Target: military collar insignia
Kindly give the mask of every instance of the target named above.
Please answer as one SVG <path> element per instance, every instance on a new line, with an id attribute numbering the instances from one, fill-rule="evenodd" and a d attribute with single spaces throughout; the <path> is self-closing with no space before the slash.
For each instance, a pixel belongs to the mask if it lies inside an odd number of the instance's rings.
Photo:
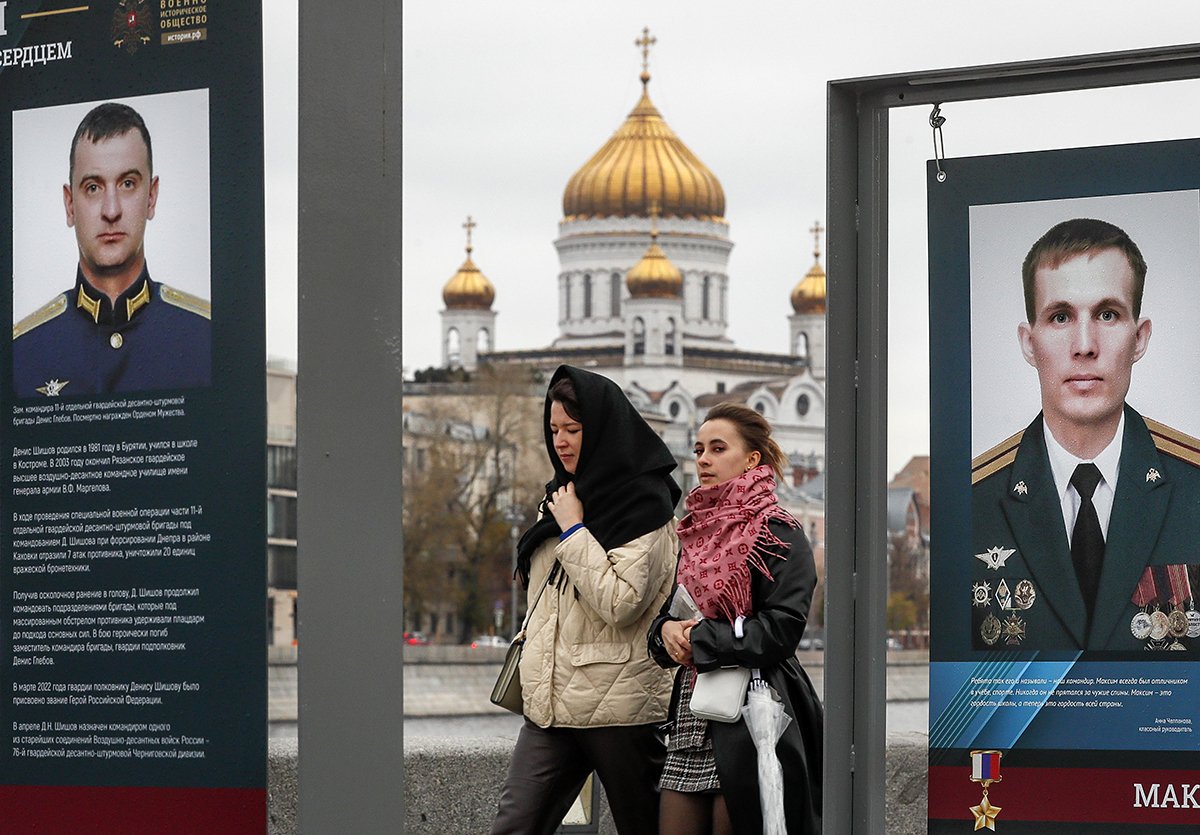
<path id="1" fill-rule="evenodd" d="M 81 282 L 78 287 L 77 302 L 76 306 L 86 312 L 92 319 L 94 323 L 98 323 L 101 310 L 101 298 L 92 298 L 87 292 L 83 283 Z"/>
<path id="2" fill-rule="evenodd" d="M 1028 494 L 1028 488 L 1025 481 L 1021 480 L 1013 487 L 1015 494 L 1024 496 Z"/>
<path id="3" fill-rule="evenodd" d="M 60 396 L 61 392 L 70 381 L 66 380 L 51 379 L 43 386 L 37 388 L 36 391 L 48 397 L 55 397 Z"/>
<path id="4" fill-rule="evenodd" d="M 77 282 L 76 307 L 81 310 L 96 324 L 123 325 L 132 320 L 136 313 L 150 303 L 152 299 L 150 280 L 144 271 L 140 278 L 120 295 L 115 305 L 109 303 L 107 297 L 92 288 L 81 275 Z"/>
<path id="5" fill-rule="evenodd" d="M 1146 478 L 1146 482 L 1154 483 L 1158 481 L 1161 477 L 1161 475 L 1157 469 L 1152 467 L 1147 471 Z"/>
<path id="6" fill-rule="evenodd" d="M 1004 566 L 1007 559 L 1014 553 L 1016 549 L 1004 549 L 999 546 L 993 546 L 984 553 L 975 555 L 976 558 L 980 560 L 991 570 L 998 570 Z"/>
<path id="7" fill-rule="evenodd" d="M 131 320 L 136 312 L 150 302 L 150 292 L 148 279 L 143 279 L 141 283 L 141 287 L 139 291 L 133 295 L 126 298 L 126 309 L 127 313 L 126 317 L 127 321 Z"/>

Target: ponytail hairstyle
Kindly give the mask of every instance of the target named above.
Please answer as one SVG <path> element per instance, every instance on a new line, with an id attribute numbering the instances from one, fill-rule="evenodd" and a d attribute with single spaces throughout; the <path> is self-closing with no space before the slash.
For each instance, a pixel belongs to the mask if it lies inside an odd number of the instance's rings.
<path id="1" fill-rule="evenodd" d="M 740 404 L 725 402 L 716 405 L 709 410 L 705 418 L 705 422 L 717 419 L 725 420 L 732 424 L 748 451 L 758 451 L 761 457 L 761 463 L 768 465 L 774 472 L 778 480 L 782 481 L 789 461 L 778 444 L 771 436 L 771 427 L 767 420 L 755 410 Z"/>

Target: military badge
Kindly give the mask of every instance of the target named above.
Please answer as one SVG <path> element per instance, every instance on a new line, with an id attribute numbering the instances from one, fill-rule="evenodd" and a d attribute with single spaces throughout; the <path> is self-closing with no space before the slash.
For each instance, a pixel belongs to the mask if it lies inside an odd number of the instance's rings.
<path id="1" fill-rule="evenodd" d="M 1021 495 L 1023 496 L 1028 494 L 1028 489 L 1026 483 L 1023 481 L 1019 481 L 1014 487 L 1014 491 L 1017 495 Z"/>
<path id="2" fill-rule="evenodd" d="M 1009 610 L 1013 608 L 1010 604 L 1011 596 L 1006 581 L 1002 579 L 997 588 L 995 598 L 1002 610 Z"/>
<path id="3" fill-rule="evenodd" d="M 1150 468 L 1146 475 L 1146 481 L 1153 483 L 1158 481 L 1161 477 L 1160 473 L 1154 468 Z"/>
<path id="4" fill-rule="evenodd" d="M 983 640 L 988 646 L 994 645 L 1001 636 L 1003 629 L 1002 625 L 998 618 L 993 614 L 989 613 L 981 625 L 980 635 Z"/>
<path id="5" fill-rule="evenodd" d="M 71 381 L 65 380 L 52 379 L 46 382 L 44 386 L 37 387 L 36 391 L 48 397 L 55 397 L 60 396 L 63 389 Z"/>
<path id="6" fill-rule="evenodd" d="M 990 584 L 986 582 L 978 582 L 972 586 L 973 605 L 980 607 L 987 606 L 990 601 Z"/>
<path id="7" fill-rule="evenodd" d="M 1006 560 L 1014 553 L 1016 549 L 1005 549 L 999 546 L 993 546 L 984 553 L 975 555 L 976 558 L 980 560 L 991 570 L 998 570 L 1005 565 Z"/>
<path id="8" fill-rule="evenodd" d="M 1030 579 L 1023 579 L 1018 582 L 1013 593 L 1013 600 L 1014 604 L 1017 609 L 1026 610 L 1032 607 L 1036 599 L 1036 590 Z"/>
<path id="9" fill-rule="evenodd" d="M 1019 646 L 1021 642 L 1026 636 L 1026 625 L 1024 620 L 1013 613 L 1004 621 L 1003 628 L 1004 626 L 1005 644 L 1013 646 Z"/>

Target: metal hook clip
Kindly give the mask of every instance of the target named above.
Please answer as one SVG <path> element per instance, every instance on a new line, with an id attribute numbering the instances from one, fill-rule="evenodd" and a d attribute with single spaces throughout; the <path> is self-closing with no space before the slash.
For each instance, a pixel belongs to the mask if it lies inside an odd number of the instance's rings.
<path id="1" fill-rule="evenodd" d="M 937 182 L 946 182 L 947 175 L 941 166 L 941 162 L 945 159 L 944 142 L 942 127 L 946 121 L 946 117 L 940 115 L 940 104 L 935 104 L 929 118 L 929 123 L 933 131 L 933 142 L 935 162 L 937 169 Z"/>

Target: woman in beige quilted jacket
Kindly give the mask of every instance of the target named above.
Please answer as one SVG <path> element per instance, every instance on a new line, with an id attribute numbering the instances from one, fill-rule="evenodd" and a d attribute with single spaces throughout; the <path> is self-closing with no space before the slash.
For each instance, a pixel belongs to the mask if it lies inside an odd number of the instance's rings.
<path id="1" fill-rule="evenodd" d="M 657 728 L 666 718 L 673 678 L 649 657 L 644 640 L 647 630 L 673 586 L 677 549 L 674 513 L 681 491 L 669 473 L 677 464 L 666 447 L 612 380 L 563 365 L 553 375 L 547 395 L 544 426 L 548 455 L 555 471 L 536 521 L 518 545 L 518 572 L 528 589 L 529 620 L 520 668 L 525 717 L 498 804 L 492 835 L 553 833 L 593 769 L 603 783 L 618 832 L 624 835 L 658 832 L 658 780 L 666 753 Z"/>

